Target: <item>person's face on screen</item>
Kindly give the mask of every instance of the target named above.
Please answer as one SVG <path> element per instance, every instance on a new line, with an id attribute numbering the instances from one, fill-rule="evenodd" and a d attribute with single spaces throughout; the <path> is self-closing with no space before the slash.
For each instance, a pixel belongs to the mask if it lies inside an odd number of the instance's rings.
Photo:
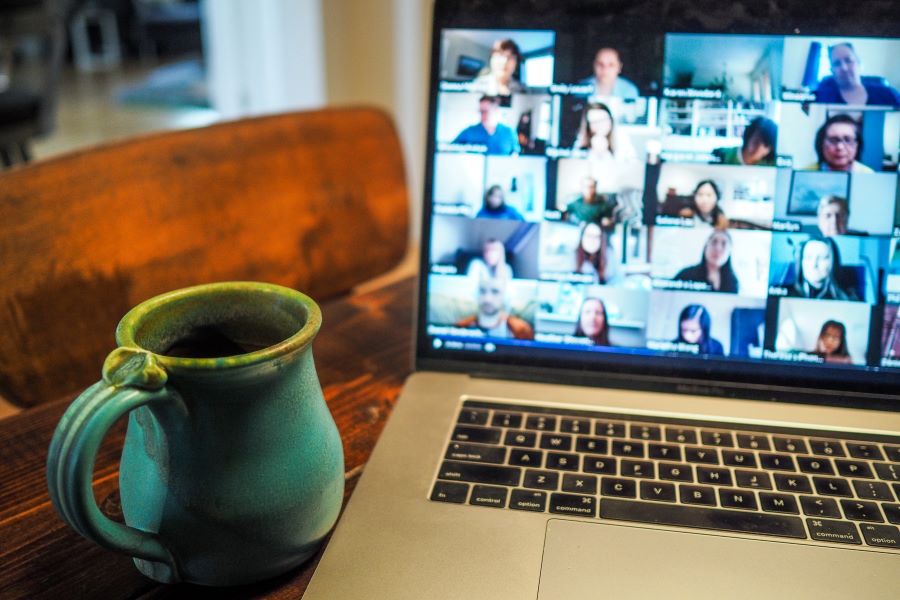
<path id="1" fill-rule="evenodd" d="M 485 279 L 479 282 L 478 297 L 479 315 L 486 317 L 496 317 L 500 314 L 503 308 L 505 291 L 503 282 L 498 279 Z"/>
<path id="2" fill-rule="evenodd" d="M 601 301 L 597 299 L 592 299 L 584 302 L 581 312 L 580 319 L 581 328 L 586 337 L 595 337 L 605 328 L 606 324 L 604 317 L 603 305 Z"/>
<path id="3" fill-rule="evenodd" d="M 495 267 L 504 262 L 505 252 L 503 244 L 500 241 L 486 242 L 483 248 L 483 256 L 486 264 L 492 267 Z"/>
<path id="4" fill-rule="evenodd" d="M 857 153 L 858 143 L 856 128 L 850 123 L 835 122 L 831 124 L 826 131 L 822 147 L 824 160 L 830 169 L 838 171 L 847 171 L 851 169 Z"/>
<path id="5" fill-rule="evenodd" d="M 707 241 L 704 252 L 704 257 L 707 264 L 711 266 L 720 267 L 724 265 L 729 259 L 731 251 L 731 242 L 725 233 L 721 232 L 716 232 Z"/>
<path id="6" fill-rule="evenodd" d="M 498 209 L 504 202 L 504 197 L 502 189 L 498 187 L 494 187 L 496 188 L 492 188 L 487 197 L 487 203 L 490 208 L 494 209 Z"/>
<path id="7" fill-rule="evenodd" d="M 614 85 L 621 72 L 622 64 L 618 54 L 615 50 L 609 49 L 602 49 L 596 54 L 593 66 L 595 78 L 603 84 L 609 86 Z"/>
<path id="8" fill-rule="evenodd" d="M 582 191 L 584 199 L 590 202 L 595 198 L 597 190 L 597 181 L 592 177 L 585 177 L 582 183 Z"/>
<path id="9" fill-rule="evenodd" d="M 830 276 L 833 268 L 833 258 L 830 246 L 823 241 L 814 240 L 807 243 L 804 247 L 801 264 L 804 278 L 809 284 L 816 288 L 821 287 Z"/>
<path id="10" fill-rule="evenodd" d="M 819 340 L 819 351 L 829 355 L 835 353 L 840 347 L 843 341 L 840 328 L 837 327 L 833 326 L 826 327 L 822 333 Z"/>
<path id="11" fill-rule="evenodd" d="M 756 133 L 749 138 L 742 151 L 744 162 L 749 165 L 753 165 L 758 163 L 764 159 L 772 151 L 772 147 L 765 144 L 761 135 Z"/>
<path id="12" fill-rule="evenodd" d="M 601 249 L 601 239 L 602 233 L 600 227 L 594 223 L 590 223 L 586 225 L 582 235 L 581 244 L 583 250 L 589 254 L 596 254 Z"/>
<path id="13" fill-rule="evenodd" d="M 484 100 L 479 103 L 480 121 L 486 127 L 491 128 L 495 127 L 499 119 L 498 109 L 495 103 L 488 100 Z"/>
<path id="14" fill-rule="evenodd" d="M 694 198 L 697 208 L 705 215 L 710 214 L 716 207 L 718 200 L 716 193 L 713 187 L 707 183 L 704 183 L 696 192 Z"/>
<path id="15" fill-rule="evenodd" d="M 846 234 L 847 230 L 847 215 L 840 203 L 836 202 L 828 202 L 820 207 L 818 211 L 818 226 L 822 235 L 828 237 Z"/>
<path id="16" fill-rule="evenodd" d="M 702 342 L 703 332 L 699 319 L 688 319 L 681 321 L 680 325 L 681 339 L 690 344 L 698 344 Z"/>
<path id="17" fill-rule="evenodd" d="M 490 68 L 491 72 L 496 78 L 504 81 L 510 79 L 515 71 L 517 66 L 517 59 L 514 53 L 507 50 L 500 50 L 492 53 L 490 59 Z"/>
<path id="18" fill-rule="evenodd" d="M 830 60 L 832 73 L 839 87 L 849 87 L 857 85 L 861 82 L 859 71 L 859 61 L 854 51 L 849 47 L 845 45 L 837 45 L 830 51 Z"/>
<path id="19" fill-rule="evenodd" d="M 612 128 L 612 120 L 609 114 L 605 110 L 598 108 L 594 108 L 588 111 L 587 119 L 592 137 L 592 147 L 595 137 L 602 136 L 606 143 L 606 137 L 610 135 Z"/>

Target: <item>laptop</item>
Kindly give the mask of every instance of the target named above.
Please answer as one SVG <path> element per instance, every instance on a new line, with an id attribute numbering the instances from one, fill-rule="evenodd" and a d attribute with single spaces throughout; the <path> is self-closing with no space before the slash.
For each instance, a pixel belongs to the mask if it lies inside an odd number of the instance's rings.
<path id="1" fill-rule="evenodd" d="M 549 599 L 614 598 L 900 597 L 900 196 L 897 191 L 900 144 L 900 6 L 887 2 L 527 1 L 438 0 L 434 6 L 428 143 L 414 373 L 409 379 L 308 587 L 306 598 Z"/>

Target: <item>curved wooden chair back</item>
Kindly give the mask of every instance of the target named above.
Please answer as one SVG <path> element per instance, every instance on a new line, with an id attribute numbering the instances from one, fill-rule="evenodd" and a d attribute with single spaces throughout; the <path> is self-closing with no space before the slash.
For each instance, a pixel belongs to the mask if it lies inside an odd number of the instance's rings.
<path id="1" fill-rule="evenodd" d="M 91 149 L 0 174 L 0 396 L 25 407 L 72 393 L 97 380 L 104 356 L 115 346 L 114 326 L 130 307 L 156 294 L 190 285 L 222 280 L 258 280 L 294 287 L 320 301 L 346 293 L 356 285 L 390 269 L 401 260 L 407 248 L 408 225 L 407 194 L 401 148 L 393 124 L 385 114 L 371 109 L 334 109 L 240 120 L 198 129 L 164 133 Z"/>

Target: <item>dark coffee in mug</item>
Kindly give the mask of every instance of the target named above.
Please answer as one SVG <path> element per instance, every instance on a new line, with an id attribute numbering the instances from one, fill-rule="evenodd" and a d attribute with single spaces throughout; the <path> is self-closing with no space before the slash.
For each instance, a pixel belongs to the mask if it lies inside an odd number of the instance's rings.
<path id="1" fill-rule="evenodd" d="M 278 343 L 282 339 L 264 340 L 256 339 L 252 340 L 236 339 L 223 328 L 215 325 L 207 325 L 194 328 L 171 344 L 171 345 L 161 353 L 167 356 L 190 358 L 216 358 L 241 355 L 264 349 Z"/>

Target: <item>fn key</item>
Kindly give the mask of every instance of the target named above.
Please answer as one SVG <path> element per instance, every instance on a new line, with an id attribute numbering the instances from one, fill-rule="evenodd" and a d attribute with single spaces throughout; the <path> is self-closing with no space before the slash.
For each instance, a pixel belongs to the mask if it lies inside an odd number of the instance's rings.
<path id="1" fill-rule="evenodd" d="M 464 483 L 437 481 L 434 487 L 430 498 L 434 501 L 463 504 L 468 494 L 469 485 Z"/>

